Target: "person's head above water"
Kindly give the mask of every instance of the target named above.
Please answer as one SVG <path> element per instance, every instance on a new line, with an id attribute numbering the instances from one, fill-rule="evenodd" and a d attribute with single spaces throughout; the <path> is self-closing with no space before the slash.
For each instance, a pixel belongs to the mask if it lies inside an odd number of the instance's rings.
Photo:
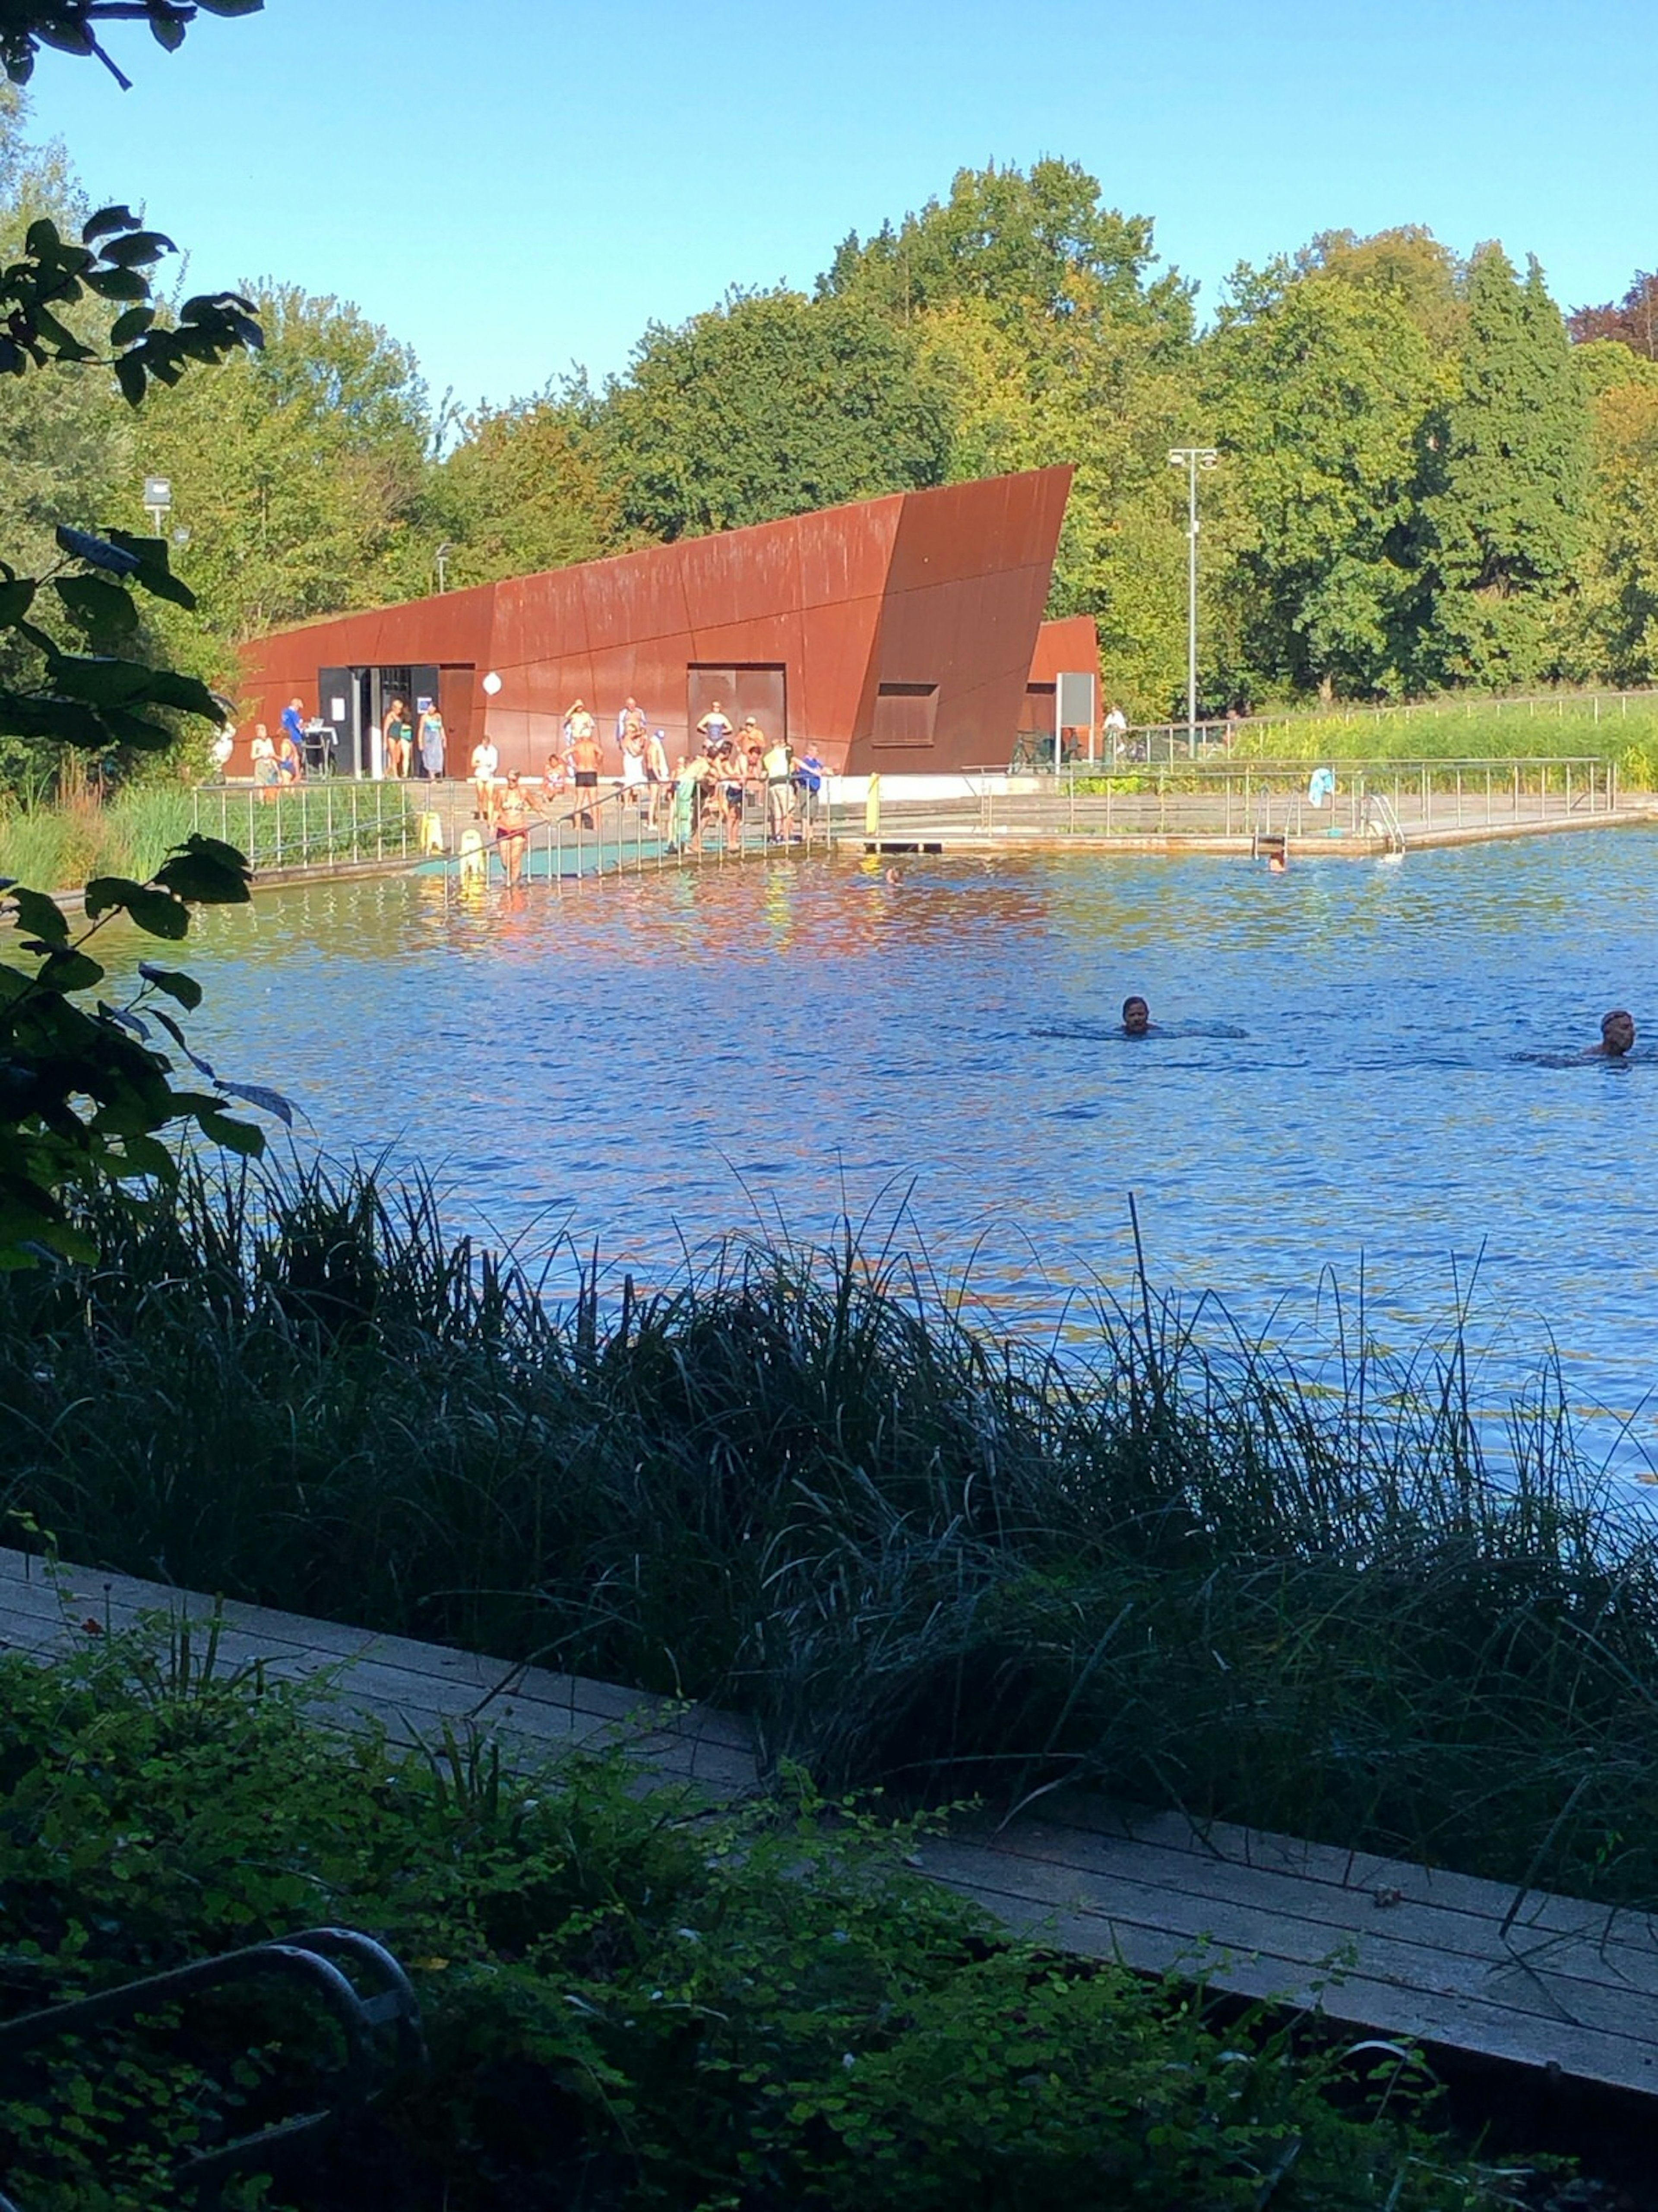
<path id="1" fill-rule="evenodd" d="M 1606 1057 L 1622 1058 L 1631 1051 L 1636 1040 L 1636 1026 L 1631 1015 L 1625 1010 L 1618 1009 L 1608 1012 L 1602 1018 L 1600 1027 L 1602 1042 L 1599 1050 Z"/>
<path id="2" fill-rule="evenodd" d="M 1130 995 L 1122 1004 L 1122 1025 L 1125 1032 L 1131 1036 L 1142 1036 L 1147 1033 L 1150 1024 L 1148 1001 L 1142 996 Z"/>

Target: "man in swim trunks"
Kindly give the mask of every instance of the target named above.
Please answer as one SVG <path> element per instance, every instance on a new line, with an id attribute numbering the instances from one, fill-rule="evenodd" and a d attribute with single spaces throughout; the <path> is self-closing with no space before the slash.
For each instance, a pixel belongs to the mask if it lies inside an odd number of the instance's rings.
<path id="1" fill-rule="evenodd" d="M 565 726 L 570 735 L 570 756 L 574 784 L 579 794 L 596 792 L 602 755 L 602 748 L 593 718 L 582 708 L 579 700 Z M 578 817 L 582 827 L 593 828 L 594 817 L 585 806 Z"/>
<path id="2" fill-rule="evenodd" d="M 716 699 L 710 710 L 696 724 L 697 732 L 704 740 L 704 750 L 710 758 L 718 759 L 728 745 L 733 726 L 723 712 L 721 702 Z"/>
<path id="3" fill-rule="evenodd" d="M 509 888 L 516 888 L 521 878 L 533 809 L 530 796 L 522 787 L 516 771 L 509 773 L 496 807 L 495 836 Z"/>
<path id="4" fill-rule="evenodd" d="M 1602 1042 L 1598 1048 L 1591 1048 L 1588 1056 L 1621 1060 L 1631 1052 L 1636 1039 L 1636 1027 L 1631 1015 L 1624 1009 L 1611 1011 L 1602 1018 L 1600 1025 Z"/>
<path id="5" fill-rule="evenodd" d="M 1150 1020 L 1148 1003 L 1143 997 L 1131 994 L 1122 1004 L 1122 1027 L 1125 1035 L 1132 1037 L 1143 1037 L 1149 1033 Z"/>

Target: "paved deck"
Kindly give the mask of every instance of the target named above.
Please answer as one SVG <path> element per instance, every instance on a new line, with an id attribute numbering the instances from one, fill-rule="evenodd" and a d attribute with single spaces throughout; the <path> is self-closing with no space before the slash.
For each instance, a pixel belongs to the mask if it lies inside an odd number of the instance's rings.
<path id="1" fill-rule="evenodd" d="M 1054 1798 L 1001 1832 L 965 1827 L 922 1847 L 922 1868 L 1015 1931 L 1082 1957 L 1117 1957 L 1140 1972 L 1203 1971 L 1219 1990 L 1320 2008 L 1332 2021 L 1581 2081 L 1658 2097 L 1658 1925 L 1651 1917 L 1218 1823 L 1201 1831 L 1174 1814 L 1125 1816 L 1092 1800 Z M 653 1773 L 698 1784 L 716 1801 L 730 1801 L 760 1787 L 749 1730 L 741 1720 L 698 1705 L 686 1710 L 611 1685 L 233 1602 L 224 1607 L 220 1660 L 232 1667 L 261 1660 L 274 1676 L 329 1682 L 336 1715 L 375 1717 L 394 1734 L 424 1738 L 472 1720 L 496 1733 L 509 1756 L 546 1757 L 574 1745 L 624 1744 Z M 50 1657 L 88 1633 L 85 1622 L 120 1628 L 151 1610 L 203 1620 L 211 1601 L 162 1585 L 71 1567 L 55 1588 L 38 1561 L 0 1549 L 0 1645 Z"/>

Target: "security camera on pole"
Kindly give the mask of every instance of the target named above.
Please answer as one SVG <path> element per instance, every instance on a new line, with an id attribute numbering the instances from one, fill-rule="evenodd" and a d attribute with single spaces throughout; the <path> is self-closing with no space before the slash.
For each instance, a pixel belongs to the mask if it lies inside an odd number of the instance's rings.
<path id="1" fill-rule="evenodd" d="M 1216 448 L 1185 447 L 1168 451 L 1169 465 L 1186 468 L 1188 473 L 1189 499 L 1189 564 L 1187 728 L 1189 752 L 1194 758 L 1197 721 L 1198 556 L 1198 471 L 1215 468 L 1219 458 Z"/>

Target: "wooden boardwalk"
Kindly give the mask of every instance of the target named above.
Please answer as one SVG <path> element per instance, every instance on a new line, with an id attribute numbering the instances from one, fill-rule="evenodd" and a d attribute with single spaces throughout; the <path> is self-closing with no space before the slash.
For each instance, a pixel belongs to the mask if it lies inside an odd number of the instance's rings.
<path id="1" fill-rule="evenodd" d="M 1221 1991 L 1319 2008 L 1332 2022 L 1582 2081 L 1658 2097 L 1658 1923 L 1650 1917 L 1219 1823 L 1200 1830 L 1175 1814 L 1128 1815 L 1084 1798 L 1044 1800 L 1042 1812 L 999 1832 L 962 1828 L 922 1846 L 922 1868 L 1018 1933 L 1076 1955 L 1119 1959 L 1143 1972 L 1200 1972 Z M 376 1717 L 393 1734 L 430 1741 L 444 1724 L 488 1729 L 510 1756 L 546 1757 L 574 1745 L 624 1744 L 650 1771 L 729 1802 L 760 1787 L 749 1730 L 741 1720 L 698 1706 L 685 1710 L 618 1686 L 234 1602 L 224 1606 L 220 1659 L 231 1667 L 261 1660 L 271 1675 L 329 1683 L 334 1713 Z M 205 1620 L 211 1601 L 154 1583 L 75 1568 L 49 1581 L 40 1561 L 0 1549 L 0 1645 L 49 1657 L 100 1628 L 126 1626 L 150 1610 Z"/>

